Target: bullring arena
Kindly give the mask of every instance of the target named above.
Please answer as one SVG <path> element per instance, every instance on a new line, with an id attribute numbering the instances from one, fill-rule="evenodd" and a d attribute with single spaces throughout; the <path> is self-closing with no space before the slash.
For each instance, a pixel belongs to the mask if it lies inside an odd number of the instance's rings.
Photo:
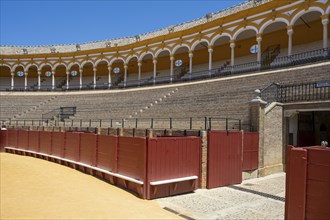
<path id="1" fill-rule="evenodd" d="M 20 47 L 16 46 L 1 46 L 0 63 L 1 125 L 7 128 L 1 131 L 1 175 L 9 179 L 1 179 L 1 192 L 6 192 L 10 199 L 1 197 L 1 218 L 22 218 L 5 202 L 20 200 L 18 196 L 10 193 L 9 187 L 17 176 L 32 181 L 28 171 L 20 172 L 24 167 L 45 168 L 38 171 L 53 170 L 57 185 L 66 180 L 82 187 L 89 187 L 109 204 L 103 188 L 112 187 L 113 195 L 130 200 L 122 201 L 138 208 L 139 212 L 122 215 L 103 208 L 99 212 L 87 209 L 86 218 L 231 218 L 238 218 L 228 214 L 201 215 L 175 211 L 174 199 L 189 195 L 184 193 L 218 190 L 225 195 L 225 189 L 242 191 L 270 197 L 283 203 L 278 206 L 283 215 L 274 214 L 245 216 L 251 218 L 328 218 L 330 214 L 329 208 L 330 188 L 330 150 L 320 146 L 322 141 L 330 142 L 330 71 L 329 24 L 330 2 L 326 0 L 310 1 L 295 0 L 291 1 L 251 0 L 222 11 L 208 14 L 203 18 L 132 37 L 80 44 Z M 270 175 L 282 175 L 282 191 L 276 187 L 261 192 L 251 186 L 257 181 Z M 305 151 L 309 158 L 304 172 L 308 174 L 296 177 L 308 187 L 292 188 L 293 183 L 301 185 L 292 175 L 300 168 L 293 158 L 305 158 L 300 151 Z M 172 212 L 167 212 L 152 201 L 145 200 L 168 198 L 165 202 Z M 64 215 L 40 216 L 46 218 L 78 218 L 67 209 Z M 296 194 L 303 195 L 312 195 L 301 197 L 303 208 L 295 209 L 298 200 L 292 200 Z M 310 176 L 315 166 L 323 166 L 318 175 Z M 87 185 L 82 186 L 72 176 L 83 179 Z M 27 209 L 26 212 L 41 213 L 41 209 Z M 42 192 L 43 187 L 40 183 L 34 190 Z M 286 172 L 286 193 L 283 188 L 285 176 L 282 172 Z M 57 200 L 49 203 L 55 211 Z M 50 191 L 45 190 L 45 197 L 53 195 Z M 86 206 L 85 200 L 81 199 L 81 206 Z M 68 199 L 72 202 L 79 193 Z M 14 163 L 22 158 L 22 164 Z M 324 202 L 313 204 L 317 199 Z M 317 146 L 312 149 L 305 146 Z M 107 207 L 104 203 L 98 207 Z M 21 194 L 28 196 L 32 193 Z"/>

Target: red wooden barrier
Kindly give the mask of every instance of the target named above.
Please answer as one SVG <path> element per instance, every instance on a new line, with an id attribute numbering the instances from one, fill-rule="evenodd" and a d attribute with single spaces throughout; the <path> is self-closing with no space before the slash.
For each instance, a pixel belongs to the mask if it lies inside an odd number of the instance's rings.
<path id="1" fill-rule="evenodd" d="M 115 136 L 98 135 L 98 138 L 97 143 L 98 141 L 97 150 L 97 167 L 114 172 L 117 172 L 117 150 L 118 138 Z"/>
<path id="2" fill-rule="evenodd" d="M 7 133 L 8 131 L 7 136 L 7 142 L 6 146 L 9 147 L 13 148 L 17 148 L 18 135 L 18 131 L 16 130 L 8 130 Z"/>
<path id="3" fill-rule="evenodd" d="M 208 163 L 207 188 L 209 189 L 228 185 L 237 184 L 242 182 L 242 132 L 212 131 L 208 131 Z"/>
<path id="4" fill-rule="evenodd" d="M 242 167 L 243 171 L 249 171 L 253 170 L 258 169 L 259 151 L 259 133 L 257 132 L 244 132 L 243 135 L 243 162 Z"/>
<path id="5" fill-rule="evenodd" d="M 52 153 L 51 145 L 52 143 L 52 132 L 42 131 L 40 131 L 39 136 L 40 137 L 39 140 L 40 140 L 39 144 L 40 148 L 40 152 L 46 154 L 51 155 Z"/>
<path id="6" fill-rule="evenodd" d="M 71 132 L 67 132 L 65 138 L 65 148 L 64 157 L 67 159 L 75 161 L 80 161 L 79 153 L 80 151 L 80 137 L 81 133 Z"/>
<path id="7" fill-rule="evenodd" d="M 52 155 L 64 158 L 64 154 L 65 140 L 65 133 L 63 132 L 52 132 Z"/>
<path id="8" fill-rule="evenodd" d="M 138 137 L 118 137 L 118 164 L 117 162 L 118 169 L 118 173 L 143 181 L 146 179 L 146 163 L 147 145 L 146 138 Z"/>
<path id="9" fill-rule="evenodd" d="M 329 219 L 330 213 L 330 148 L 318 147 L 309 147 L 299 148 L 289 147 L 287 158 L 286 191 L 285 214 L 285 219 Z"/>
<path id="10" fill-rule="evenodd" d="M 29 131 L 29 136 L 28 149 L 31 151 L 37 152 L 41 151 L 39 149 L 39 131 Z"/>
<path id="11" fill-rule="evenodd" d="M 18 141 L 17 148 L 22 149 L 23 149 L 27 150 L 28 148 L 28 141 L 29 137 L 28 135 L 28 131 L 24 130 L 19 130 L 18 133 Z"/>
<path id="12" fill-rule="evenodd" d="M 306 183 L 307 159 L 306 161 L 307 154 L 307 150 L 300 148 L 292 148 L 290 154 L 290 164 L 288 168 L 289 175 L 286 176 L 287 186 L 288 186 L 287 190 L 287 194 L 286 203 L 288 212 L 287 219 L 305 219 L 305 211 Z"/>
<path id="13" fill-rule="evenodd" d="M 330 148 L 312 147 L 314 148 L 307 148 L 307 164 L 308 162 L 307 171 L 307 179 L 306 202 L 306 219 L 330 219 Z"/>
<path id="14" fill-rule="evenodd" d="M 4 148 L 7 144 L 7 139 L 8 131 L 6 130 L 1 130 L 0 133 L 0 151 L 3 151 Z"/>
<path id="15" fill-rule="evenodd" d="M 90 133 L 82 133 L 80 137 L 80 159 L 79 161 L 86 164 L 93 166 L 97 165 L 96 164 L 96 154 L 97 146 L 96 148 L 97 140 L 97 135 Z"/>
<path id="16" fill-rule="evenodd" d="M 150 138 L 148 141 L 148 182 L 160 181 L 165 180 L 195 176 L 200 177 L 200 157 L 201 141 L 199 137 L 185 137 L 167 138 L 161 137 L 163 138 Z M 193 179 L 195 180 L 190 180 L 172 183 L 150 186 L 148 188 L 148 199 L 161 197 L 179 194 L 192 191 L 198 187 L 199 179 Z"/>

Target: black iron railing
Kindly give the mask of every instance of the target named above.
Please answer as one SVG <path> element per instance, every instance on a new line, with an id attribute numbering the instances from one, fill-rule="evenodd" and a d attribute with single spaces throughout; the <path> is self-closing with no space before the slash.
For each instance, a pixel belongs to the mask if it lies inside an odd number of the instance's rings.
<path id="1" fill-rule="evenodd" d="M 288 56 L 277 57 L 279 48 L 273 51 L 277 55 L 270 58 L 272 62 L 264 66 L 262 62 L 253 62 L 235 65 L 227 65 L 209 70 L 198 71 L 190 73 L 187 73 L 183 75 L 180 73 L 175 74 L 171 77 L 170 75 L 161 77 L 156 77 L 155 81 L 143 79 L 144 80 L 129 80 L 124 83 L 123 80 L 123 76 L 121 76 L 114 82 L 109 86 L 109 84 L 85 85 L 69 84 L 69 90 L 80 90 L 103 89 L 113 89 L 133 87 L 146 86 L 158 84 L 176 83 L 181 82 L 205 79 L 209 78 L 218 77 L 223 77 L 238 74 L 260 71 L 263 70 L 280 68 L 304 64 L 326 60 L 330 60 L 330 48 L 314 50 Z M 32 91 L 39 90 L 35 87 L 27 87 L 25 90 L 25 86 L 16 86 L 12 89 L 17 91 L 21 91 L 30 90 Z M 40 91 L 48 91 L 52 90 L 50 86 L 41 86 Z M 1 86 L 0 90 L 5 90 L 9 91 L 12 90 L 10 86 Z M 64 86 L 54 89 L 58 91 L 67 90 L 66 84 Z"/>
<path id="2" fill-rule="evenodd" d="M 325 80 L 323 81 L 308 83 L 293 84 L 287 85 L 282 85 L 274 83 L 261 90 L 261 99 L 265 101 L 269 104 L 273 102 L 277 102 L 286 103 L 292 102 L 311 101 L 330 100 L 330 80 Z"/>
<path id="3" fill-rule="evenodd" d="M 57 109 L 55 109 L 49 112 L 42 114 L 42 121 L 44 121 L 48 123 L 48 121 L 53 120 L 58 120 L 64 122 L 65 119 L 69 119 L 70 117 L 75 115 L 76 113 L 76 106 L 72 107 L 61 107 Z"/>
<path id="4" fill-rule="evenodd" d="M 194 130 L 242 130 L 249 131 L 251 130 L 251 126 L 247 124 L 242 124 L 241 120 L 237 119 L 228 118 L 212 117 L 190 117 L 188 118 L 140 118 L 118 119 L 66 119 L 62 121 L 54 118 L 53 120 L 33 119 L 24 119 L 4 120 L 0 120 L 1 124 L 11 125 L 18 126 L 52 126 L 75 127 L 86 127 L 123 128 L 164 129 L 171 129 Z"/>

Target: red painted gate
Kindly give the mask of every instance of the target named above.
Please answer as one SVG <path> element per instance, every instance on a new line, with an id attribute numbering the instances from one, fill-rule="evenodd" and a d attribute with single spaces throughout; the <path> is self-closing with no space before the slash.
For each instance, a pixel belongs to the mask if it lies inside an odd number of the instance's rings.
<path id="1" fill-rule="evenodd" d="M 249 171 L 253 170 L 258 169 L 259 145 L 259 133 L 257 132 L 244 132 L 243 135 L 243 162 L 242 167 L 243 171 Z"/>
<path id="2" fill-rule="evenodd" d="M 29 137 L 28 148 L 30 151 L 39 152 L 39 131 L 29 131 Z"/>
<path id="3" fill-rule="evenodd" d="M 7 135 L 8 131 L 6 130 L 1 130 L 0 133 L 0 151 L 2 151 L 6 145 L 7 143 Z"/>
<path id="4" fill-rule="evenodd" d="M 208 163 L 207 187 L 208 189 L 213 188 L 235 184 L 242 183 L 242 132 L 210 131 L 208 133 Z"/>

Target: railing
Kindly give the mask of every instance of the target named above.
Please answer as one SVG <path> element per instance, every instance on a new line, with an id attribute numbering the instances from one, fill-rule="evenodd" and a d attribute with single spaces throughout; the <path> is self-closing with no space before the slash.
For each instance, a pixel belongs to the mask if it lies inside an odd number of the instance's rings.
<path id="1" fill-rule="evenodd" d="M 140 118 L 118 119 L 66 119 L 62 121 L 60 120 L 25 119 L 1 120 L 1 124 L 11 125 L 18 126 L 38 126 L 81 127 L 92 127 L 115 128 L 121 128 L 160 129 L 194 130 L 240 130 L 251 131 L 251 126 L 247 124 L 242 124 L 241 120 L 237 119 L 215 117 L 211 117 L 200 117 L 178 118 Z"/>
<path id="2" fill-rule="evenodd" d="M 321 81 L 310 83 L 306 83 L 287 85 L 281 85 L 273 83 L 261 91 L 261 99 L 265 101 L 269 104 L 272 102 L 290 103 L 290 102 L 313 101 L 326 100 L 330 100 L 330 80 Z"/>
<path id="3" fill-rule="evenodd" d="M 61 107 L 57 109 L 52 110 L 52 111 L 42 114 L 42 121 L 48 123 L 49 120 L 54 120 L 58 119 L 60 121 L 64 122 L 65 119 L 69 119 L 71 117 L 69 116 L 74 116 L 76 113 L 76 108 L 75 106 L 73 107 Z"/>
<path id="4" fill-rule="evenodd" d="M 252 62 L 243 64 L 223 66 L 209 70 L 198 71 L 190 73 L 185 74 L 183 77 L 179 77 L 179 75 L 175 74 L 171 77 L 170 75 L 162 77 L 156 77 L 155 83 L 153 80 L 130 80 L 126 81 L 126 84 L 121 81 L 123 76 L 119 77 L 117 81 L 110 85 L 106 83 L 104 84 L 93 86 L 95 85 L 83 85 L 69 84 L 69 90 L 79 90 L 102 89 L 113 89 L 131 87 L 147 86 L 157 84 L 161 84 L 183 82 L 188 81 L 199 80 L 216 77 L 224 77 L 232 75 L 253 72 L 270 69 L 274 69 L 310 63 L 326 60 L 330 60 L 330 48 L 325 49 L 320 49 L 287 56 L 278 57 L 274 58 L 272 62 L 268 65 L 262 65 L 262 62 Z M 0 90 L 4 90 L 11 91 L 9 90 L 22 91 L 28 90 L 34 91 L 38 89 L 32 88 L 28 87 L 26 90 L 23 86 L 16 87 L 12 90 L 10 86 L 1 86 Z M 40 91 L 48 91 L 52 90 L 51 87 L 41 86 Z M 65 85 L 61 88 L 54 89 L 60 91 L 67 89 Z M 274 52 L 276 55 L 279 51 L 275 50 Z"/>

